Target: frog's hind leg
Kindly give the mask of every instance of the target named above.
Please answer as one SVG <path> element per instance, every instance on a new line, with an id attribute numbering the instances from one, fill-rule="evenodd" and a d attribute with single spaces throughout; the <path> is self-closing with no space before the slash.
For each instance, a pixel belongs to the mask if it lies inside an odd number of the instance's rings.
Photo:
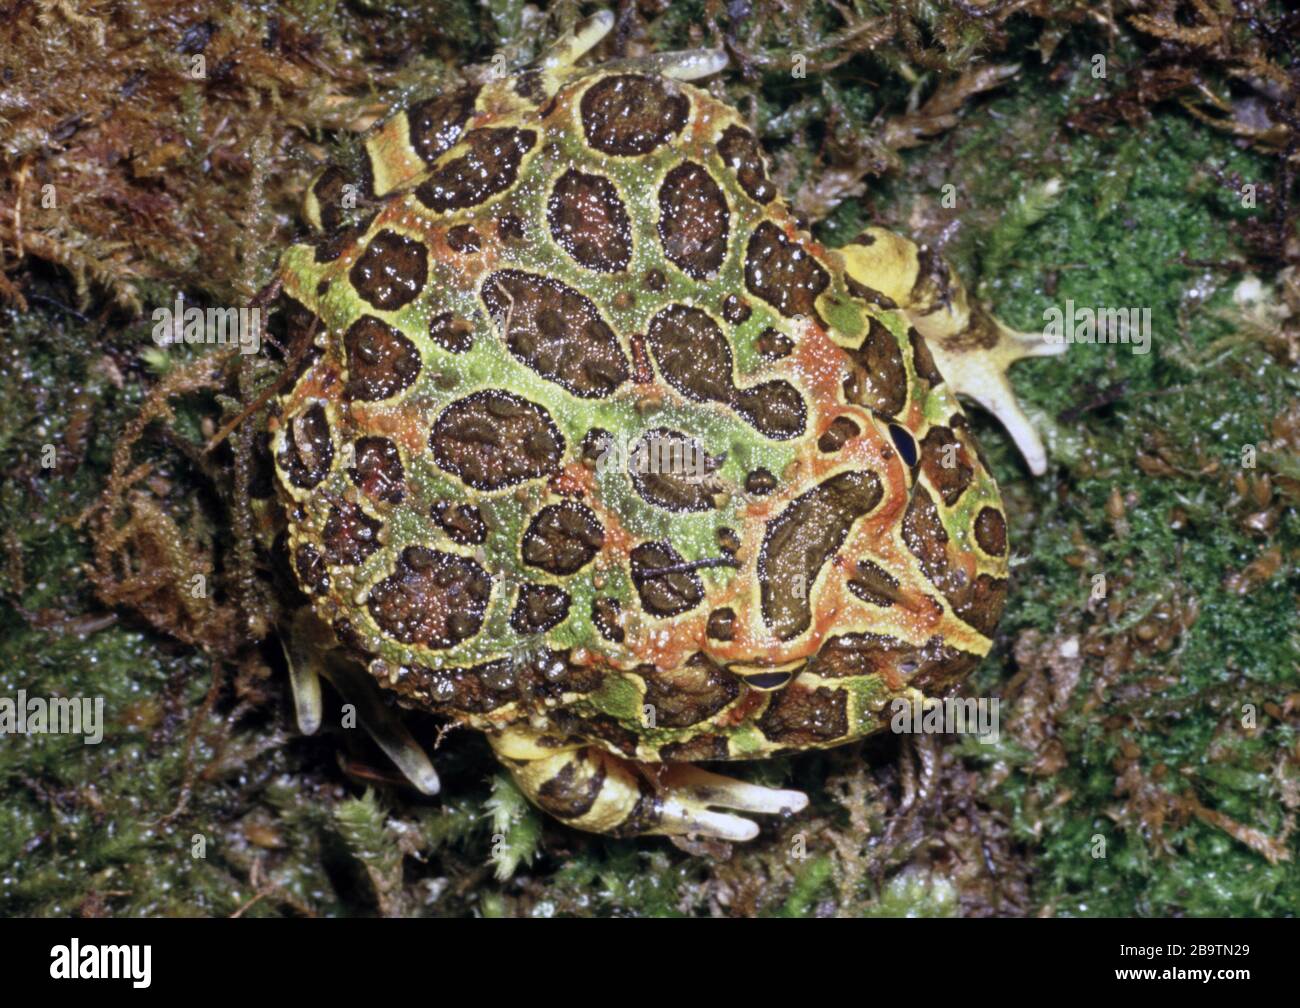
<path id="1" fill-rule="evenodd" d="M 924 339 L 941 374 L 955 391 L 971 398 L 996 417 L 1013 439 L 1032 473 L 1039 476 L 1047 470 L 1047 455 L 1041 439 L 1022 409 L 1006 376 L 1007 367 L 1025 357 L 1054 355 L 1066 351 L 1066 344 L 1048 342 L 1041 333 L 1020 332 L 1002 324 L 980 305 L 969 301 L 964 285 L 942 257 L 882 228 L 871 228 L 840 250 L 849 277 L 867 289 L 867 297 L 886 308 L 900 307 Z"/>
<path id="2" fill-rule="evenodd" d="M 801 811 L 808 803 L 802 792 L 773 789 L 728 778 L 687 764 L 651 764 L 619 757 L 594 744 L 559 750 L 543 748 L 530 733 L 508 732 L 490 737 L 494 748 L 525 795 L 537 806 L 569 825 L 582 830 L 618 836 L 653 835 L 696 835 L 743 842 L 756 837 L 759 826 L 749 819 L 715 809 L 775 814 Z"/>

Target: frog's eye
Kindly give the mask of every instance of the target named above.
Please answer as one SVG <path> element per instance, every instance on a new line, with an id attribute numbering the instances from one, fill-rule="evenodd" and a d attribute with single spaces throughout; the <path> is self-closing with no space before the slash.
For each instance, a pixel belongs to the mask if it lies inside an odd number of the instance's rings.
<path id="1" fill-rule="evenodd" d="M 769 666 L 746 664 L 734 664 L 728 667 L 729 671 L 738 676 L 751 688 L 760 691 L 774 691 L 787 685 L 806 664 L 806 659 L 801 658 L 776 666 Z"/>
<path id="2" fill-rule="evenodd" d="M 773 671 L 754 674 L 745 677 L 745 682 L 753 688 L 762 691 L 769 691 L 780 687 L 790 680 L 791 672 Z"/>
<path id="3" fill-rule="evenodd" d="M 917 463 L 917 449 L 915 440 L 909 432 L 897 424 L 889 424 L 889 432 L 892 440 L 904 462 L 909 468 Z"/>

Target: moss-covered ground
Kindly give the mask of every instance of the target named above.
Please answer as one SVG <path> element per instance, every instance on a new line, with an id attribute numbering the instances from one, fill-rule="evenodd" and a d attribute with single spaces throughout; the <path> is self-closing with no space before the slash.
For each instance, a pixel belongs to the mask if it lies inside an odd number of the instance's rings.
<path id="1" fill-rule="evenodd" d="M 112 24 L 65 4 L 0 30 L 0 647 L 0 696 L 103 696 L 107 726 L 98 746 L 69 735 L 0 736 L 0 915 L 1288 915 L 1300 904 L 1295 818 L 1300 806 L 1300 285 L 1293 174 L 1300 143 L 1300 71 L 1282 4 L 1151 3 L 1124 17 L 1092 4 L 973 5 L 667 2 L 624 3 L 614 43 L 632 51 L 725 41 L 734 64 L 720 83 L 763 133 L 781 184 L 827 242 L 876 221 L 942 248 L 980 297 L 1009 325 L 1037 329 L 1051 305 L 1150 309 L 1150 352 L 1119 344 L 1073 345 L 1066 356 L 1017 364 L 1014 382 L 1052 453 L 1049 475 L 1031 479 L 1001 428 L 978 412 L 974 423 L 1008 501 L 1014 586 L 994 647 L 967 692 L 1001 701 L 1000 739 L 893 737 L 741 768 L 752 779 L 806 789 L 812 808 L 733 851 L 589 837 L 537 816 L 499 772 L 481 738 L 455 730 L 435 753 L 444 793 L 427 800 L 398 785 L 359 733 L 296 735 L 277 642 L 247 618 L 265 589 L 250 584 L 236 519 L 238 438 L 212 454 L 201 449 L 239 396 L 194 359 L 151 351 L 149 311 L 183 291 L 200 303 L 238 303 L 270 279 L 275 247 L 294 233 L 294 198 L 319 158 L 346 156 L 358 130 L 386 111 L 504 56 L 513 65 L 580 11 L 570 2 L 542 11 L 514 0 L 340 3 L 125 4 Z M 170 413 L 158 413 L 159 386 L 171 380 Z M 206 56 L 205 76 L 187 76 L 193 55 Z"/>

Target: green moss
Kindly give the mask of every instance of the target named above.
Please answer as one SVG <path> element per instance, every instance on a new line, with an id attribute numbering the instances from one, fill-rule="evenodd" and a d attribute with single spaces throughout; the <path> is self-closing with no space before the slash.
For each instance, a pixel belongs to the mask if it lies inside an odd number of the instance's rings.
<path id="1" fill-rule="evenodd" d="M 781 910 L 781 915 L 788 917 L 805 917 L 811 915 L 816 899 L 828 889 L 834 870 L 834 861 L 828 856 L 823 855 L 809 860 L 797 870 L 793 886 Z"/>
<path id="2" fill-rule="evenodd" d="M 1245 527 L 1230 484 L 1243 446 L 1267 439 L 1274 418 L 1296 399 L 1296 375 L 1275 365 L 1261 346 L 1238 340 L 1209 353 L 1231 328 L 1213 312 L 1229 306 L 1233 273 L 1184 263 L 1184 259 L 1225 262 L 1239 255 L 1226 222 L 1245 213 L 1232 191 L 1207 181 L 1209 168 L 1264 182 L 1274 166 L 1177 115 L 1163 114 L 1128 138 L 1075 137 L 1063 152 L 1028 149 L 1026 168 L 1008 173 L 975 161 L 966 181 L 979 203 L 1001 204 L 1050 175 L 1064 179 L 1059 203 L 1037 226 L 1018 232 L 1010 249 L 967 236 L 967 259 L 1000 264 L 981 288 L 1009 323 L 1034 329 L 1052 304 L 1135 306 L 1152 311 L 1152 353 L 1142 356 L 1121 345 L 1073 345 L 1068 356 L 1019 365 L 1015 381 L 1022 398 L 1062 424 L 1056 440 L 1073 469 L 1066 480 L 1031 487 L 995 430 L 981 438 L 994 452 L 999 480 L 1021 506 L 1012 521 L 1019 565 L 1002 632 L 1012 638 L 1024 627 L 1126 638 L 1159 602 L 1194 601 L 1199 614 L 1170 653 L 1136 651 L 1122 676 L 1106 675 L 1101 707 L 1085 699 L 1102 663 L 1091 662 L 1060 725 L 1068 766 L 1045 779 L 1015 774 L 1003 788 L 1025 839 L 1040 843 L 1038 899 L 1060 913 L 1268 915 L 1289 912 L 1300 881 L 1292 864 L 1269 865 L 1254 851 L 1205 822 L 1176 815 L 1155 849 L 1141 814 L 1131 809 L 1116 823 L 1115 762 L 1126 745 L 1140 750 L 1136 771 L 1176 810 L 1182 794 L 1272 837 L 1286 836 L 1285 777 L 1294 782 L 1294 764 L 1278 779 L 1267 771 L 1294 741 L 1294 726 L 1276 722 L 1250 740 L 1234 729 L 1243 703 L 1277 702 L 1295 686 L 1300 649 L 1294 566 L 1285 564 L 1249 594 L 1229 589 L 1226 576 L 1260 555 L 1261 538 Z M 1120 614 L 1089 611 L 1091 577 L 1105 573 Z M 1294 508 L 1282 506 L 1275 541 L 1291 556 L 1297 546 Z M 1136 462 L 1156 447 L 1181 470 L 1153 479 Z M 1119 387 L 1114 405 L 1058 418 L 1088 402 L 1088 389 Z M 1024 113 L 1029 97 L 1012 95 L 993 102 L 989 112 L 1001 120 Z M 1108 857 L 1095 859 L 1088 851 L 1096 834 L 1109 839 Z M 1122 520 L 1108 514 L 1107 503 L 1117 491 L 1124 503 Z M 989 664 L 981 680 L 995 689 L 1000 667 Z M 982 141 L 978 127 L 967 142 L 973 151 Z M 1181 526 L 1170 519 L 1177 510 L 1189 516 Z M 1079 566 L 1080 540 L 1089 561 Z M 1052 808 L 1059 793 L 1071 800 Z"/>
<path id="3" fill-rule="evenodd" d="M 957 915 L 958 907 L 957 889 L 951 880 L 939 873 L 927 873 L 923 871 L 904 870 L 890 879 L 876 901 L 861 912 L 864 917 L 951 917 Z"/>
<path id="4" fill-rule="evenodd" d="M 493 831 L 491 860 L 495 867 L 497 880 L 504 881 L 509 879 L 521 864 L 530 864 L 536 855 L 541 837 L 541 821 L 539 812 L 529 803 L 507 774 L 498 774 L 492 780 L 492 796 L 487 805 Z"/>

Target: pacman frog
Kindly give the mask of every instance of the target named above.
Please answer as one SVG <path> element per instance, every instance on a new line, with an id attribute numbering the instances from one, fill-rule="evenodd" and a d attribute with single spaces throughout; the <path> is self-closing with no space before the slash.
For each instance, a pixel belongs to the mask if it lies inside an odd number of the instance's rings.
<path id="1" fill-rule="evenodd" d="M 413 105 L 379 124 L 365 139 L 360 172 L 328 167 L 311 184 L 303 209 L 313 234 L 284 251 L 278 275 L 287 337 L 306 349 L 269 416 L 269 446 L 287 533 L 287 561 L 304 596 L 287 649 L 299 723 L 309 733 L 322 721 L 321 672 L 356 700 L 362 722 L 417 788 L 437 792 L 434 766 L 397 715 L 413 707 L 482 731 L 527 798 L 571 827 L 612 835 L 667 834 L 750 840 L 759 826 L 741 813 L 799 812 L 806 796 L 736 780 L 696 765 L 841 745 L 887 727 L 891 699 L 938 696 L 956 686 L 988 650 L 1007 593 L 1008 539 L 1001 499 L 956 394 L 966 393 L 1001 419 L 1036 473 L 1046 456 L 1004 377 L 1010 361 L 1057 348 L 1003 326 L 972 300 L 940 255 L 878 227 L 833 250 L 803 231 L 772 180 L 757 138 L 734 108 L 690 82 L 723 70 L 725 53 L 697 49 L 582 67 L 579 61 L 613 25 L 608 13 L 586 19 L 529 68 Z"/>

